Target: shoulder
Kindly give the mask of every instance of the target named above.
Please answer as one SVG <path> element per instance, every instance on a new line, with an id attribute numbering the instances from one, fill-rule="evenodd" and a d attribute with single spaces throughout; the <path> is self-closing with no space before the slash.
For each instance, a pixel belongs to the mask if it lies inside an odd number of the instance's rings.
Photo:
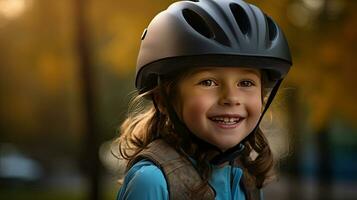
<path id="1" fill-rule="evenodd" d="M 137 163 L 129 170 L 127 174 L 127 178 L 133 183 L 145 184 L 165 186 L 166 188 L 166 181 L 163 172 L 155 164 L 148 160 L 142 160 Z"/>
<path id="2" fill-rule="evenodd" d="M 141 160 L 130 168 L 124 180 L 124 182 L 119 192 L 117 200 L 126 199 L 126 200 L 137 199 L 159 199 L 157 200 L 164 199 L 168 199 L 168 195 L 167 184 L 164 176 L 161 170 L 154 164 L 148 160 Z"/>

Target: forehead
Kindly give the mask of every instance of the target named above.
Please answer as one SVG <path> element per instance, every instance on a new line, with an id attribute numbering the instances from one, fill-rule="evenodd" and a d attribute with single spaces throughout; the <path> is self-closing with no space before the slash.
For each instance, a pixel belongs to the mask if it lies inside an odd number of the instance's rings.
<path id="1" fill-rule="evenodd" d="M 256 75 L 260 77 L 261 75 L 261 71 L 257 69 L 248 68 L 240 67 L 200 67 L 191 70 L 186 74 L 189 76 L 191 76 L 203 73 L 221 73 L 226 74 L 224 73 L 231 74 L 249 74 Z"/>

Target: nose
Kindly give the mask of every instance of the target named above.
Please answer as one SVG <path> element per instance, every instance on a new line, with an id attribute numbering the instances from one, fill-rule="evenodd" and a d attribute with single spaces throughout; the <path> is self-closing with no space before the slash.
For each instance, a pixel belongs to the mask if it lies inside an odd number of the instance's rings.
<path id="1" fill-rule="evenodd" d="M 219 104 L 223 106 L 232 106 L 239 105 L 241 104 L 241 100 L 240 96 L 241 96 L 239 93 L 239 89 L 235 87 L 231 87 L 225 86 L 227 87 L 222 87 L 221 91 L 219 92 L 221 93 L 220 95 Z"/>

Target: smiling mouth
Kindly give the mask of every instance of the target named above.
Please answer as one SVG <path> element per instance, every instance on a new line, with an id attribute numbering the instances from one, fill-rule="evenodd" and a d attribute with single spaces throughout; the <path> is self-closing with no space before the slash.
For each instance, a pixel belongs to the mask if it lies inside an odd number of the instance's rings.
<path id="1" fill-rule="evenodd" d="M 243 120 L 245 118 L 239 117 L 222 116 L 213 116 L 215 117 L 210 117 L 209 119 L 214 122 L 219 124 L 226 125 L 233 125 L 237 124 Z"/>

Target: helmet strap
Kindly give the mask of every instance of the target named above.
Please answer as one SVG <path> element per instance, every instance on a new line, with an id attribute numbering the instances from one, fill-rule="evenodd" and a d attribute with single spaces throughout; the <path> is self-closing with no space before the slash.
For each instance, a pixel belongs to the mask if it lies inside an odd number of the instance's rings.
<path id="1" fill-rule="evenodd" d="M 152 101 L 155 108 L 155 116 L 153 117 L 157 118 L 158 122 L 155 128 L 156 130 L 154 132 L 155 135 L 152 137 L 156 138 L 159 138 L 160 134 L 160 132 L 161 124 L 160 124 L 162 116 L 162 113 L 161 113 L 157 103 L 155 99 L 155 97 L 156 96 L 152 95 Z"/>

